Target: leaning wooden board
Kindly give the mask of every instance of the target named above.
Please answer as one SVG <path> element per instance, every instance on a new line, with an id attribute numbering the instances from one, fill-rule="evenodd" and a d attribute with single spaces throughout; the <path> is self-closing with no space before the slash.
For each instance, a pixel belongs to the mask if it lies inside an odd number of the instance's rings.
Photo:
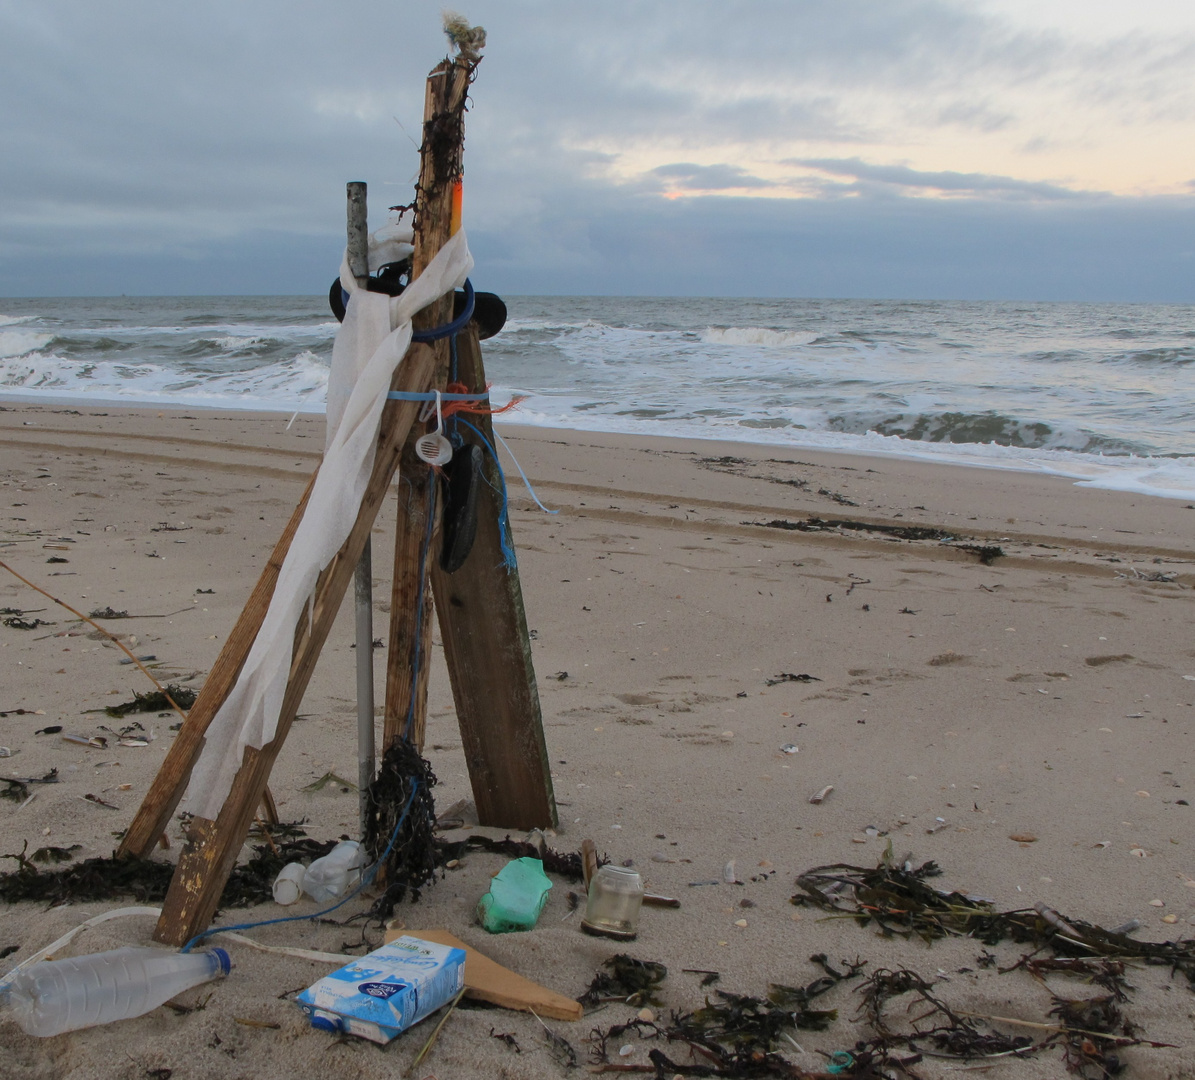
<path id="1" fill-rule="evenodd" d="M 393 929 L 386 932 L 385 939 L 387 943 L 404 935 L 408 935 L 439 944 L 460 948 L 466 952 L 465 981 L 468 997 L 515 1010 L 532 1011 L 542 1017 L 567 1021 L 580 1020 L 583 1012 L 581 1004 L 531 981 L 500 965 L 443 929 L 421 930 Z"/>

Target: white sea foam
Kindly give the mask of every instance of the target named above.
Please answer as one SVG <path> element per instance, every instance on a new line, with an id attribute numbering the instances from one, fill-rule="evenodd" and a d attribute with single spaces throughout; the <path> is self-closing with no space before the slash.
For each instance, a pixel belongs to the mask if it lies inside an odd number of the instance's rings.
<path id="1" fill-rule="evenodd" d="M 26 330 L 0 330 L 0 358 L 7 358 L 24 356 L 38 351 L 46 346 L 52 340 L 54 335 Z"/>
<path id="2" fill-rule="evenodd" d="M 92 399 L 273 410 L 314 409 L 322 412 L 328 377 L 328 366 L 313 353 L 305 349 L 292 358 L 245 372 L 185 375 L 177 370 L 150 363 L 128 364 L 115 361 L 81 362 L 53 355 L 39 357 L 35 368 L 19 358 L 0 361 L 0 389 L 7 395 L 24 397 L 50 391 L 64 396 Z"/>
<path id="3" fill-rule="evenodd" d="M 817 340 L 818 335 L 803 331 L 780 331 L 766 328 L 754 327 L 739 328 L 735 327 L 723 328 L 710 327 L 701 333 L 701 340 L 709 344 L 737 346 L 751 346 L 768 348 L 807 345 Z"/>
<path id="4" fill-rule="evenodd" d="M 12 325 L 30 321 L 39 317 L 33 314 L 21 315 L 4 315 L 0 314 L 0 326 Z"/>

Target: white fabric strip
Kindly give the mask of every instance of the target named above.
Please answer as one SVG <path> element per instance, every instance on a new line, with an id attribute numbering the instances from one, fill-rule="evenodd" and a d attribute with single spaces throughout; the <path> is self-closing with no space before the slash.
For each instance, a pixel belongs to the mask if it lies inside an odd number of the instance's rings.
<path id="1" fill-rule="evenodd" d="M 310 601 L 319 572 L 329 564 L 352 530 L 374 462 L 381 415 L 393 374 L 410 345 L 413 314 L 462 284 L 474 264 L 462 229 L 444 246 L 420 276 L 396 299 L 359 288 L 344 263 L 340 281 L 350 297 L 345 318 L 335 340 L 328 395 L 326 449 L 315 484 L 280 573 L 265 619 L 233 689 L 208 728 L 203 749 L 192 773 L 184 807 L 201 818 L 216 819 L 248 746 L 260 749 L 274 739 L 292 659 L 294 630 L 301 612 Z M 371 237 L 371 266 L 385 263 L 407 243 L 405 234 L 384 230 Z"/>

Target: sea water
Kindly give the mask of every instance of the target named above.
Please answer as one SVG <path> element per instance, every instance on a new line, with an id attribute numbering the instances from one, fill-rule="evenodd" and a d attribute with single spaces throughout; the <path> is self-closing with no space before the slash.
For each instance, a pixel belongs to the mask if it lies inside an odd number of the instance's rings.
<path id="1" fill-rule="evenodd" d="M 1055 473 L 1089 485 L 1195 499 L 1195 305 L 512 296 L 506 328 L 483 346 L 497 404 L 517 393 L 528 395 L 508 421 L 569 429 L 747 441 L 791 449 L 831 449 Z M 335 323 L 322 297 L 158 297 L 87 299 L 0 299 L 0 396 L 25 400 L 322 411 Z"/>

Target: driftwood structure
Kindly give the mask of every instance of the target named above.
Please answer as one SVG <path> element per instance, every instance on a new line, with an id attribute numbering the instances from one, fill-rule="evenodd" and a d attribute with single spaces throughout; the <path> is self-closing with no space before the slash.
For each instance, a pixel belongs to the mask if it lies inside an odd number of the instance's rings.
<path id="1" fill-rule="evenodd" d="M 179 946 L 207 928 L 259 805 L 269 799 L 267 782 L 342 601 L 365 551 L 375 518 L 398 471 L 398 511 L 386 691 L 384 742 L 407 738 L 420 749 L 424 738 L 430 647 L 430 623 L 433 605 L 438 617 L 474 797 L 482 824 L 519 829 L 555 825 L 556 813 L 518 573 L 504 562 L 499 495 L 503 479 L 493 454 L 486 450 L 486 479 L 479 494 L 477 537 L 464 566 L 448 574 L 432 559 L 422 560 L 429 489 L 440 482 L 433 469 L 414 455 L 413 443 L 424 430 L 417 422 L 418 402 L 388 399 L 384 409 L 372 473 L 349 537 L 320 575 L 310 605 L 294 630 L 294 651 L 275 738 L 260 749 L 247 748 L 217 819 L 192 818 L 154 938 Z M 261 627 L 283 563 L 315 481 L 314 475 L 276 546 L 121 845 L 120 854 L 147 856 L 178 807 L 214 716 L 229 695 Z M 419 275 L 459 225 L 464 111 L 478 57 L 464 49 L 460 57 L 443 61 L 428 75 L 411 278 Z M 451 343 L 444 339 L 429 344 L 413 343 L 395 373 L 391 389 L 416 394 L 446 387 Z M 471 323 L 455 337 L 457 380 L 481 394 L 487 387 L 476 323 Z M 450 294 L 416 316 L 415 330 L 443 325 L 452 318 Z M 489 415 L 474 416 L 474 428 L 494 447 Z"/>

